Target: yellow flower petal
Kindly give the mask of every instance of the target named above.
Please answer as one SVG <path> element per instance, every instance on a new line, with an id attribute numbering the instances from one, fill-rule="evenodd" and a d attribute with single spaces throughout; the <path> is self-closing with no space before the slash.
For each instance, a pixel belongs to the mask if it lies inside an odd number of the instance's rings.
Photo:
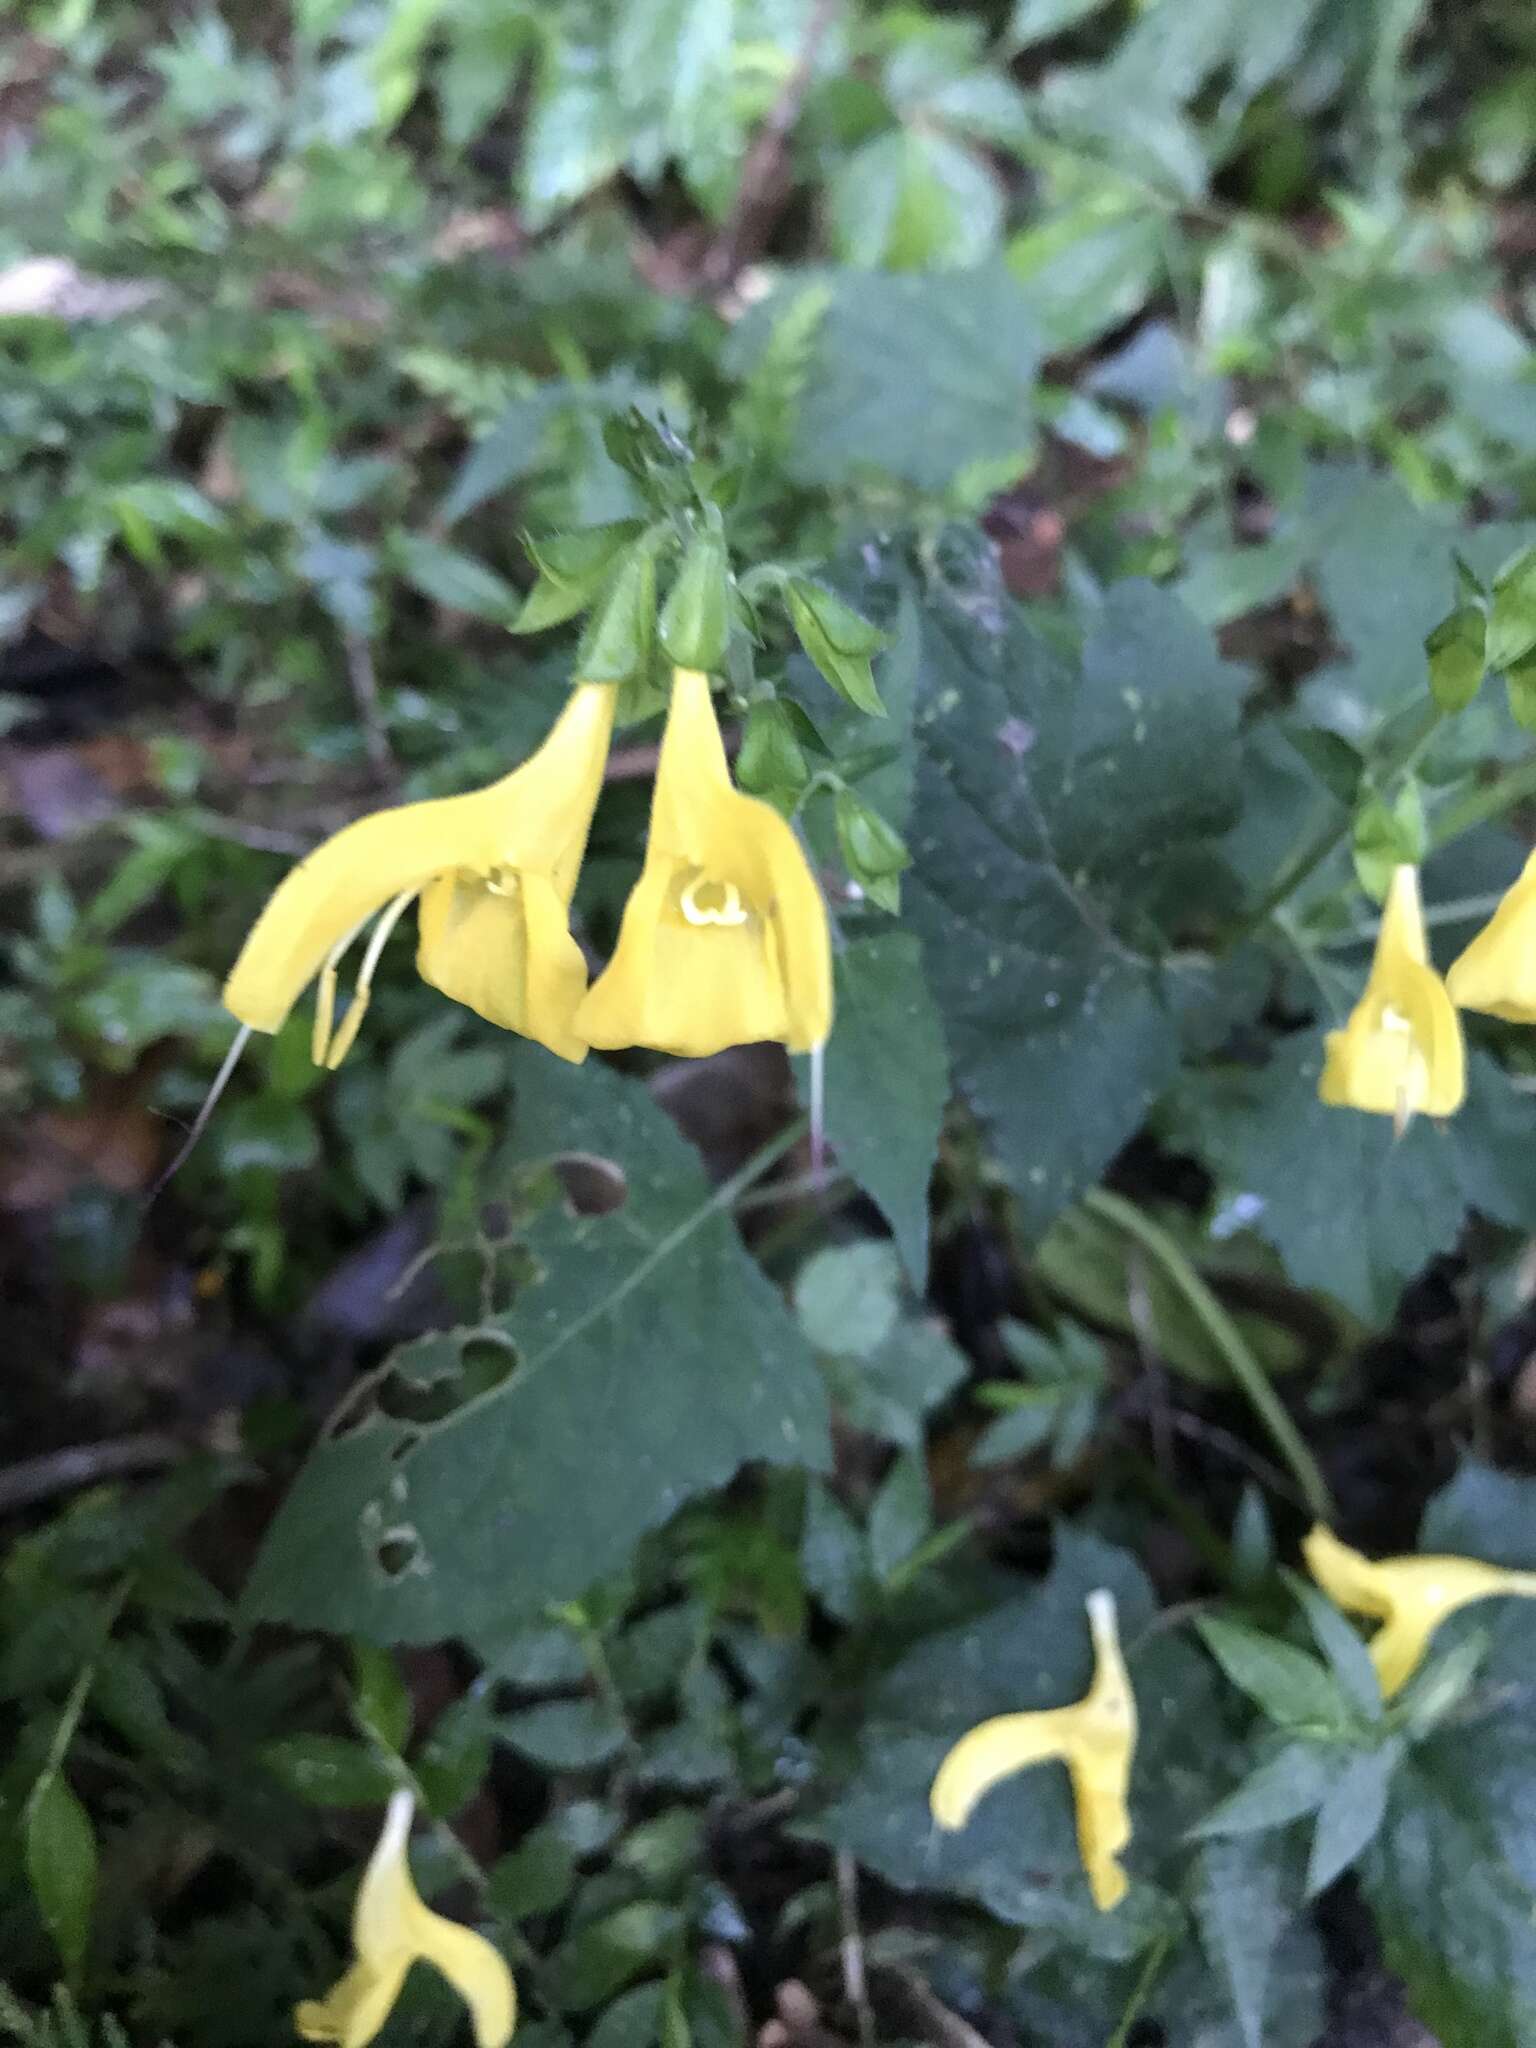
<path id="1" fill-rule="evenodd" d="M 1320 1524 L 1304 1539 L 1303 1554 L 1314 1579 L 1340 1607 L 1384 1622 L 1369 1646 L 1385 1699 L 1397 1694 L 1420 1663 L 1439 1624 L 1451 1614 L 1468 1605 L 1498 1596 L 1536 1597 L 1536 1572 L 1510 1570 L 1483 1561 L 1450 1555 L 1408 1556 L 1372 1561 L 1343 1543 Z"/>
<path id="2" fill-rule="evenodd" d="M 1478 933 L 1450 968 L 1446 979 L 1449 992 L 1456 1005 L 1519 1023 L 1536 1023 L 1536 854 L 1532 855 L 1482 931 Z"/>
<path id="3" fill-rule="evenodd" d="M 401 1992 L 412 1959 L 404 1952 L 384 1969 L 360 1962 L 352 1965 L 323 2001 L 303 2001 L 295 2008 L 295 2027 L 301 2038 L 310 2041 L 340 2044 L 340 2048 L 365 2048 L 381 2030 Z"/>
<path id="4" fill-rule="evenodd" d="M 642 1045 L 686 1056 L 704 1056 L 735 1044 L 774 1039 L 803 1052 L 825 1041 L 832 1015 L 830 939 L 824 902 L 794 831 L 772 807 L 733 788 L 706 676 L 682 669 L 676 675 L 658 767 L 644 867 L 626 906 L 613 958 L 579 1007 L 574 1029 L 594 1047 Z"/>
<path id="5" fill-rule="evenodd" d="M 1128 1881 L 1117 1859 L 1132 1837 L 1128 1795 L 1137 1731 L 1134 1697 L 1119 1645 L 1113 1595 L 1101 1589 L 1089 1595 L 1087 1607 L 1095 1652 L 1095 1674 L 1086 1696 L 1073 1706 L 996 1717 L 973 1728 L 947 1753 L 931 1786 L 930 1807 L 937 1824 L 948 1829 L 963 1827 L 978 1803 L 1002 1778 L 1042 1761 L 1061 1760 L 1067 1764 L 1073 1794 L 1080 1853 L 1096 1906 L 1107 1912 L 1125 1896 Z"/>
<path id="6" fill-rule="evenodd" d="M 407 1791 L 391 1797 L 380 1839 L 363 1877 L 354 1910 L 353 1939 L 358 1958 L 323 2001 L 305 2001 L 295 2011 L 295 2025 L 304 2039 L 340 2044 L 338 2048 L 366 2048 L 384 2024 L 414 1961 L 427 1960 L 440 1970 L 468 2005 L 478 2048 L 504 2048 L 515 2028 L 516 1990 L 505 1960 L 482 1935 L 434 1913 L 420 1898 L 409 1870 L 408 1847 L 414 1800 Z"/>
<path id="7" fill-rule="evenodd" d="M 580 959 L 565 922 L 600 785 L 616 697 L 611 686 L 579 683 L 543 745 L 520 768 L 481 791 L 389 809 L 359 820 L 324 843 L 285 878 L 253 927 L 225 985 L 223 1001 L 240 1022 L 257 1031 L 277 1031 L 306 987 L 325 969 L 321 1003 L 327 1041 L 334 957 L 383 906 L 446 881 L 469 893 L 524 884 L 524 920 L 515 929 L 491 916 L 502 942 L 515 941 L 503 966 L 514 990 L 492 997 L 498 969 L 495 957 L 471 974 L 462 945 L 441 951 L 447 904 L 458 900 L 453 889 L 439 890 L 432 953 L 449 994 L 469 985 L 486 999 L 470 1005 L 520 1029 L 575 1058 L 569 1020 L 586 982 L 575 985 L 572 962 Z M 526 884 L 535 878 L 543 885 L 537 912 L 528 912 Z"/>
<path id="8" fill-rule="evenodd" d="M 971 1729 L 945 1756 L 930 1788 L 930 1809 L 936 1823 L 947 1830 L 963 1829 L 980 1800 L 1002 1779 L 1044 1760 L 1064 1760 L 1069 1756 L 1072 1707 L 1038 1712 L 1020 1712 L 992 1718 Z"/>
<path id="9" fill-rule="evenodd" d="M 1443 1117 L 1457 1110 L 1465 1096 L 1465 1058 L 1459 1018 L 1444 984 L 1429 964 L 1416 868 L 1405 864 L 1394 870 L 1366 988 L 1343 1029 L 1328 1033 L 1319 1092 L 1324 1103 L 1391 1115 L 1401 1127 L 1417 1112 Z"/>
<path id="10" fill-rule="evenodd" d="M 529 872 L 511 877 L 495 891 L 477 879 L 458 874 L 439 876 L 426 887 L 420 902 L 417 968 L 423 980 L 494 1024 L 543 1043 L 573 1064 L 583 1061 L 589 1048 L 570 1026 L 587 986 L 586 964 L 580 948 L 569 933 L 565 908 L 548 877 Z"/>

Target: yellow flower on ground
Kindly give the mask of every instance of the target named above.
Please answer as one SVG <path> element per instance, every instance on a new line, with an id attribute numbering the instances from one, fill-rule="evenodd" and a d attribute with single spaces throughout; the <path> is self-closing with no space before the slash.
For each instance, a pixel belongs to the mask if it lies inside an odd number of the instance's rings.
<path id="1" fill-rule="evenodd" d="M 1514 885 L 1506 892 L 1490 920 L 1455 961 L 1447 974 L 1447 987 L 1454 1002 L 1463 1008 L 1483 1012 L 1517 1023 L 1536 1024 L 1536 857 L 1533 853 Z"/>
<path id="2" fill-rule="evenodd" d="M 1095 1672 L 1084 1699 L 1067 1707 L 1006 1715 L 985 1721 L 968 1732 L 945 1757 L 931 1786 L 930 1805 L 934 1819 L 945 1829 L 963 1828 L 977 1804 L 1002 1779 L 1042 1761 L 1059 1760 L 1067 1765 L 1073 1794 L 1080 1852 L 1096 1907 L 1105 1912 L 1117 1905 L 1127 1890 L 1127 1878 L 1117 1858 L 1132 1838 L 1128 1791 L 1137 1733 L 1136 1705 L 1118 1641 L 1115 1600 L 1110 1591 L 1099 1589 L 1088 1595 L 1087 1611 L 1095 1652 Z"/>
<path id="3" fill-rule="evenodd" d="M 225 1005 L 247 1029 L 274 1033 L 317 974 L 320 981 L 313 1040 L 314 1060 L 335 1069 L 351 1047 L 367 1006 L 374 971 L 388 934 L 414 900 L 420 899 L 417 968 L 423 979 L 494 1024 L 539 1041 L 567 1060 L 579 1063 L 588 1048 L 571 1023 L 586 988 L 585 960 L 568 927 L 568 911 L 601 783 L 614 712 L 613 687 L 579 682 L 547 739 L 521 767 L 480 791 L 387 809 L 359 820 L 325 842 L 286 876 L 251 931 L 222 992 Z M 349 1010 L 333 1032 L 337 969 L 345 953 L 375 918 Z"/>
<path id="4" fill-rule="evenodd" d="M 574 1028 L 594 1048 L 644 1046 L 686 1056 L 704 1056 L 734 1045 L 774 1039 L 797 1051 L 811 1051 L 829 1035 L 832 1012 L 830 936 L 825 906 L 801 846 L 789 824 L 769 804 L 736 791 L 731 779 L 706 676 L 696 671 L 678 670 L 659 758 L 644 865 L 625 908 L 614 956 L 581 1003 Z"/>
<path id="5" fill-rule="evenodd" d="M 1515 1571 L 1478 1560 L 1449 1555 L 1403 1556 L 1373 1562 L 1338 1539 L 1324 1525 L 1316 1525 L 1304 1541 L 1303 1552 L 1311 1576 L 1339 1607 L 1383 1622 L 1368 1646 L 1386 1699 L 1398 1692 L 1421 1662 L 1436 1629 L 1449 1615 L 1470 1604 L 1498 1596 L 1536 1597 L 1536 1572 Z"/>
<path id="6" fill-rule="evenodd" d="M 516 2016 L 515 1984 L 505 1960 L 485 1937 L 430 1910 L 419 1897 L 409 1869 L 408 1842 L 414 1804 L 411 1793 L 402 1791 L 391 1797 L 382 1834 L 361 1882 L 354 1911 L 353 1932 L 356 1960 L 323 2000 L 302 2002 L 294 2011 L 297 2031 L 304 2040 L 339 2044 L 339 2048 L 363 2048 L 376 2037 L 397 2000 L 411 1965 L 424 1959 L 440 1971 L 468 2005 L 477 2048 L 505 2048 L 513 2033 Z"/>
<path id="7" fill-rule="evenodd" d="M 1394 869 L 1366 988 L 1343 1029 L 1328 1033 L 1319 1092 L 1323 1103 L 1391 1115 L 1401 1131 L 1415 1113 L 1448 1116 L 1460 1106 L 1465 1096 L 1465 1056 L 1459 1019 L 1445 985 L 1430 965 L 1416 867 L 1403 864 Z"/>

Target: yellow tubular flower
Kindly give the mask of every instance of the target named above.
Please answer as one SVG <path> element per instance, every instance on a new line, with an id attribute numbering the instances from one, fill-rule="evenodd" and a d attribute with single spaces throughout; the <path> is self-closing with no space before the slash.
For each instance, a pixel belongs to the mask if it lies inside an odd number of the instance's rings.
<path id="1" fill-rule="evenodd" d="M 1132 1837 L 1128 1792 L 1137 1732 L 1136 1706 L 1118 1641 L 1115 1601 L 1110 1591 L 1100 1589 L 1088 1595 L 1087 1610 L 1095 1653 L 1095 1671 L 1089 1690 L 1081 1702 L 1062 1708 L 1006 1715 L 983 1722 L 966 1734 L 944 1758 L 930 1790 L 930 1807 L 936 1823 L 947 1829 L 963 1828 L 979 1801 L 1003 1778 L 1042 1761 L 1059 1760 L 1067 1764 L 1073 1793 L 1080 1852 L 1094 1901 L 1101 1912 L 1115 1908 L 1127 1890 L 1127 1878 L 1117 1858 Z"/>
<path id="2" fill-rule="evenodd" d="M 1447 987 L 1454 1002 L 1463 1008 L 1483 1012 L 1517 1023 L 1536 1024 L 1536 857 L 1533 853 L 1514 885 L 1506 892 L 1489 922 L 1454 962 L 1447 975 Z"/>
<path id="3" fill-rule="evenodd" d="M 660 753 L 644 868 L 627 902 L 614 955 L 576 1013 L 576 1031 L 595 1048 L 643 1046 L 686 1056 L 702 1057 L 733 1045 L 772 1039 L 804 1052 L 826 1040 L 832 1016 L 830 939 L 825 905 L 794 831 L 770 805 L 734 790 L 707 682 L 701 672 L 678 670 Z"/>
<path id="4" fill-rule="evenodd" d="M 1460 1107 L 1465 1095 L 1465 1057 L 1459 1019 L 1444 983 L 1429 964 L 1417 868 L 1400 864 L 1393 873 L 1366 988 L 1343 1029 L 1328 1033 L 1319 1092 L 1323 1103 L 1391 1115 L 1401 1132 L 1415 1113 L 1447 1116 Z"/>
<path id="5" fill-rule="evenodd" d="M 1339 1607 L 1383 1622 L 1369 1646 L 1385 1699 L 1397 1694 L 1420 1663 L 1440 1622 L 1464 1606 L 1496 1596 L 1536 1597 L 1536 1572 L 1515 1571 L 1478 1560 L 1449 1555 L 1404 1556 L 1373 1562 L 1340 1541 L 1324 1525 L 1316 1525 L 1303 1542 L 1304 1559 L 1315 1581 Z"/>
<path id="6" fill-rule="evenodd" d="M 315 1061 L 336 1068 L 351 1047 L 367 1006 L 374 970 L 388 934 L 413 900 L 420 899 L 417 970 L 427 982 L 495 1024 L 539 1041 L 567 1060 L 580 1062 L 588 1049 L 571 1024 L 586 989 L 585 960 L 568 930 L 567 913 L 601 784 L 616 694 L 611 686 L 579 683 L 545 742 L 521 767 L 480 791 L 393 808 L 362 818 L 322 844 L 284 879 L 251 931 L 222 992 L 225 1005 L 249 1030 L 276 1032 L 311 981 L 320 976 L 313 1045 Z M 332 1031 L 338 963 L 376 916 L 350 1007 L 339 1029 Z"/>
<path id="7" fill-rule="evenodd" d="M 304 2040 L 339 2044 L 339 2048 L 364 2048 L 381 2030 L 399 1995 L 411 1965 L 422 1959 L 437 1967 L 469 2007 L 477 2048 L 505 2048 L 513 2033 L 516 2016 L 516 1989 L 506 1962 L 488 1940 L 476 1932 L 431 1911 L 420 1898 L 410 1872 L 407 1849 L 413 1809 L 412 1794 L 402 1791 L 391 1797 L 384 1827 L 358 1892 L 352 1930 L 357 1959 L 323 2000 L 302 2002 L 295 2010 L 295 2028 Z"/>

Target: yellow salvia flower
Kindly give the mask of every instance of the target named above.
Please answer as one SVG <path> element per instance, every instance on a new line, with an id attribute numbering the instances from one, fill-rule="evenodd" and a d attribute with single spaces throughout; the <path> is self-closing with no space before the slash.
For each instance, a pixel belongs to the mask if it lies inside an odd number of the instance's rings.
<path id="1" fill-rule="evenodd" d="M 1460 1007 L 1494 1015 L 1515 1023 L 1536 1024 L 1536 857 L 1534 853 L 1487 923 L 1451 966 L 1446 979 L 1450 996 Z"/>
<path id="2" fill-rule="evenodd" d="M 1401 1131 L 1415 1113 L 1447 1116 L 1460 1107 L 1465 1095 L 1465 1056 L 1459 1019 L 1445 985 L 1429 963 L 1417 868 L 1402 864 L 1395 869 L 1384 908 L 1367 987 L 1342 1030 L 1328 1032 L 1319 1091 L 1323 1103 L 1391 1115 Z"/>
<path id="3" fill-rule="evenodd" d="M 734 789 L 705 675 L 680 669 L 675 678 L 658 765 L 644 865 L 627 902 L 613 958 L 580 1004 L 574 1028 L 594 1048 L 641 1046 L 697 1058 L 739 1044 L 770 1040 L 807 1052 L 827 1039 L 832 1017 L 831 950 L 826 908 L 793 828 L 769 805 Z"/>
<path id="4" fill-rule="evenodd" d="M 386 2022 L 414 1962 L 427 1961 L 442 1973 L 468 2006 L 477 2048 L 503 2048 L 513 2035 L 516 2017 L 516 1987 L 505 1960 L 485 1937 L 430 1910 L 420 1898 L 410 1872 L 407 1849 L 413 1810 L 412 1794 L 403 1790 L 391 1798 L 381 1836 L 362 1880 L 354 1909 L 353 1934 L 356 1960 L 323 2000 L 300 2002 L 294 2016 L 298 2034 L 305 2040 L 339 2044 L 339 2048 L 366 2048 Z"/>
<path id="5" fill-rule="evenodd" d="M 583 956 L 568 928 L 568 911 L 601 783 L 614 712 L 613 687 L 580 682 L 541 747 L 516 770 L 480 791 L 387 809 L 358 820 L 325 842 L 284 879 L 251 931 L 223 990 L 224 1004 L 248 1030 L 276 1032 L 311 981 L 320 978 L 313 1044 L 315 1061 L 336 1068 L 350 1049 L 366 1009 L 375 967 L 387 936 L 411 902 L 420 899 L 417 968 L 424 980 L 495 1024 L 541 1042 L 568 1061 L 582 1061 L 588 1048 L 571 1023 L 588 984 Z M 345 952 L 376 917 L 350 1007 L 339 1029 L 332 1031 L 338 965 Z"/>
<path id="6" fill-rule="evenodd" d="M 946 1755 L 930 1788 L 930 1808 L 936 1823 L 947 1829 L 963 1828 L 977 1804 L 1001 1779 L 1045 1760 L 1064 1761 L 1071 1780 L 1080 1853 L 1096 1907 L 1110 1911 L 1125 1895 L 1128 1881 L 1117 1857 L 1132 1837 L 1128 1792 L 1137 1733 L 1135 1702 L 1119 1644 L 1114 1596 L 1103 1588 L 1088 1595 L 1087 1610 L 1095 1654 L 1094 1678 L 1084 1699 L 1067 1707 L 999 1716 L 972 1728 Z"/>
<path id="7" fill-rule="evenodd" d="M 1368 1646 L 1385 1699 L 1397 1694 L 1420 1663 L 1437 1628 L 1449 1615 L 1470 1604 L 1498 1596 L 1536 1597 L 1536 1572 L 1516 1571 L 1479 1560 L 1450 1555 L 1401 1556 L 1373 1562 L 1338 1539 L 1324 1525 L 1316 1525 L 1303 1542 L 1303 1555 L 1314 1580 L 1340 1608 L 1383 1622 Z"/>

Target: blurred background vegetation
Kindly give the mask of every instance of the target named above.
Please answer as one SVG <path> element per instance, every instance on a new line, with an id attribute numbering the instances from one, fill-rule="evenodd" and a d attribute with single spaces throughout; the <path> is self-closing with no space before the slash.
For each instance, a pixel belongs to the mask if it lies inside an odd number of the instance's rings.
<path id="1" fill-rule="evenodd" d="M 1316 1706 L 1259 1673 L 1253 1714 L 1166 1612 L 1222 1592 L 1303 1655 L 1275 1559 L 1326 1487 L 1360 1540 L 1407 1549 L 1431 1493 L 1443 1541 L 1529 1563 L 1536 1521 L 1517 1471 L 1533 1457 L 1531 1047 L 1490 1029 L 1458 1134 L 1382 1132 L 1313 1103 L 1310 1032 L 1359 989 L 1383 862 L 1425 854 L 1437 948 L 1466 938 L 1526 852 L 1530 705 L 1489 688 L 1401 767 L 1430 630 L 1536 535 L 1536 18 L 1525 0 L 1047 0 L 926 6 L 838 0 L 279 0 L 260 7 L 14 0 L 0 20 L 0 1308 L 0 2031 L 28 2044 L 268 2044 L 333 1974 L 378 1805 L 405 1773 L 430 1812 L 422 1887 L 494 1931 L 520 1974 L 529 2043 L 1076 2048 L 1424 2048 L 1536 2043 L 1536 1792 L 1526 1620 L 1471 1648 L 1406 1734 L 1365 1730 L 1344 1650 L 1318 1640 L 1329 1763 L 1261 1825 L 1188 1834 Z M 797 1120 L 805 1082 L 773 1048 L 559 1071 L 388 964 L 360 1047 L 334 1078 L 310 1065 L 307 1016 L 253 1046 L 196 1153 L 147 1205 L 230 1040 L 218 986 L 261 902 L 291 861 L 364 809 L 491 780 L 535 744 L 574 669 L 577 625 L 518 633 L 539 541 L 686 503 L 719 511 L 738 575 L 823 576 L 881 627 L 886 729 L 854 719 L 768 613 L 726 676 L 755 785 L 803 809 L 847 947 L 827 1092 L 837 1170 L 820 1172 Z M 920 1800 L 960 1667 L 1071 1695 L 1082 1590 L 1108 1581 L 1149 1634 L 1136 1891 L 1101 1925 L 1079 1896 L 1062 1789 L 1040 1784 L 964 1854 L 927 1838 Z M 1137 988 L 1019 950 L 1013 880 L 948 949 L 946 763 L 1049 739 L 1058 663 L 1078 663 L 1110 749 L 1137 740 L 1139 678 L 1170 679 L 1181 708 L 1121 792 L 1062 799 L 1055 837 L 1176 972 Z M 577 911 L 601 955 L 637 867 L 657 731 L 642 692 L 610 766 Z M 413 1980 L 388 2041 L 452 2041 L 463 2019 L 439 1985 Z M 1319 823 L 1334 842 L 1293 899 L 1222 949 Z M 922 703 L 977 703 L 976 725 L 925 742 Z M 978 1011 L 971 973 L 994 938 L 999 1006 Z"/>

